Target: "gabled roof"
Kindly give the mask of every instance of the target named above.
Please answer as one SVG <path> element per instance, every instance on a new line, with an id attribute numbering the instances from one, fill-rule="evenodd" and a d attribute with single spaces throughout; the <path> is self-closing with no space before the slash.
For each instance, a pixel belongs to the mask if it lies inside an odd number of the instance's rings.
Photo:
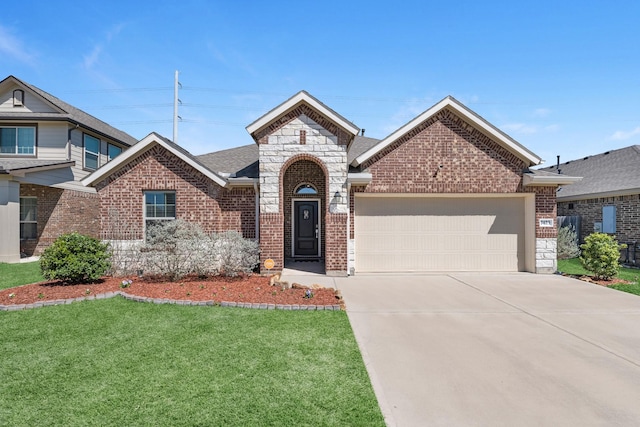
<path id="1" fill-rule="evenodd" d="M 621 149 L 613 150 L 579 159 L 561 163 L 559 169 L 563 175 L 583 176 L 583 180 L 568 187 L 561 188 L 557 195 L 557 200 L 572 200 L 640 193 L 640 145 L 634 145 Z M 555 165 L 538 170 L 557 174 L 559 168 Z"/>
<path id="2" fill-rule="evenodd" d="M 41 98 L 60 113 L 40 113 L 15 111 L 0 111 L 0 119 L 17 120 L 65 120 L 71 123 L 80 125 L 103 136 L 107 137 L 128 146 L 135 144 L 137 140 L 130 135 L 65 102 L 43 90 L 11 75 L 0 81 L 0 87 L 9 83 L 13 83 L 31 92 L 36 96 Z"/>
<path id="3" fill-rule="evenodd" d="M 28 159 L 14 158 L 16 159 L 6 158 L 0 158 L 0 174 L 9 174 L 15 176 L 23 176 L 27 173 L 42 171 L 46 170 L 59 169 L 67 167 L 71 167 L 75 165 L 75 161 L 69 160 L 50 160 Z"/>
<path id="4" fill-rule="evenodd" d="M 246 130 L 252 135 L 259 130 L 270 124 L 279 117 L 302 104 L 306 104 L 310 107 L 316 110 L 349 133 L 354 136 L 358 134 L 360 129 L 343 117 L 304 90 L 299 92 L 284 102 L 268 112 L 246 127 Z"/>
<path id="5" fill-rule="evenodd" d="M 259 150 L 257 144 L 251 144 L 196 156 L 196 159 L 212 171 L 222 175 L 228 174 L 234 177 L 246 177 L 257 178 L 259 175 L 259 166 L 258 162 L 259 156 Z"/>
<path id="6" fill-rule="evenodd" d="M 197 160 L 209 169 L 223 176 L 228 174 L 232 177 L 238 177 L 259 178 L 259 150 L 256 144 L 251 144 L 196 156 Z M 376 144 L 379 140 L 372 138 L 360 136 L 355 136 L 347 154 L 347 161 L 349 162 L 362 153 Z"/>
<path id="7" fill-rule="evenodd" d="M 139 142 L 132 147 L 128 149 L 105 165 L 95 171 L 86 177 L 81 181 L 83 185 L 90 186 L 104 179 L 156 145 L 159 145 L 179 158 L 224 188 L 227 184 L 227 181 L 198 161 L 195 157 L 178 145 L 156 133 L 152 132 Z"/>
<path id="8" fill-rule="evenodd" d="M 357 166 L 365 162 L 418 126 L 438 113 L 445 108 L 450 110 L 475 128 L 513 153 L 528 164 L 530 166 L 540 164 L 541 160 L 539 157 L 503 132 L 494 126 L 451 96 L 448 96 L 382 140 L 377 144 L 357 157 L 351 162 L 352 166 Z"/>

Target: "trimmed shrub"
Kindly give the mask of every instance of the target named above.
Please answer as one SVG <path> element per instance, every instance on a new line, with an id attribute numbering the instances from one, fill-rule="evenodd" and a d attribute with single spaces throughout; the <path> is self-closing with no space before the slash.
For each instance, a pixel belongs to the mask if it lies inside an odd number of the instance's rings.
<path id="1" fill-rule="evenodd" d="M 44 250 L 40 260 L 40 264 L 43 276 L 50 280 L 61 280 L 68 283 L 88 283 L 98 281 L 110 269 L 110 260 L 109 246 L 95 238 L 74 232 L 62 235 L 55 240 L 53 244 Z"/>
<path id="2" fill-rule="evenodd" d="M 569 259 L 578 257 L 580 254 L 580 250 L 578 244 L 577 234 L 573 225 L 569 225 L 560 228 L 558 231 L 557 244 L 557 255 L 558 259 Z"/>
<path id="3" fill-rule="evenodd" d="M 617 275 L 619 268 L 619 261 L 620 255 L 619 250 L 626 247 L 626 245 L 619 245 L 617 241 L 611 235 L 596 232 L 591 234 L 585 238 L 585 243 L 581 245 L 582 253 L 580 260 L 584 268 L 589 271 L 593 272 L 596 280 L 608 280 Z"/>

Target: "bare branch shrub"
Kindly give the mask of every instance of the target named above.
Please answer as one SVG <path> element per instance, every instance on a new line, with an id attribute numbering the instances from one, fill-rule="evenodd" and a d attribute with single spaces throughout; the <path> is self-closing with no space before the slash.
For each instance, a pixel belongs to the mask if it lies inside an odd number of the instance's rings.
<path id="1" fill-rule="evenodd" d="M 127 225 L 120 221 L 118 213 L 114 211 L 110 218 L 108 233 L 104 233 L 103 238 L 110 243 L 113 250 L 114 275 L 130 274 L 141 270 L 146 275 L 162 276 L 175 281 L 189 274 L 195 274 L 202 277 L 212 275 L 235 276 L 242 273 L 250 274 L 259 262 L 259 250 L 258 243 L 249 239 L 244 239 L 238 231 L 229 231 L 207 235 L 199 225 L 182 220 L 164 221 L 148 226 L 146 233 L 146 241 L 135 235 Z"/>
<path id="2" fill-rule="evenodd" d="M 256 241 L 243 238 L 240 232 L 234 231 L 228 231 L 211 235 L 213 243 L 213 263 L 216 267 L 217 273 L 226 276 L 235 276 L 241 273 L 247 274 L 252 272 L 259 262 L 259 247 Z"/>
<path id="3" fill-rule="evenodd" d="M 205 274 L 207 270 L 206 263 L 206 255 L 210 246 L 208 237 L 199 225 L 178 219 L 171 221 L 165 221 L 152 225 L 147 228 L 146 242 L 141 249 L 141 253 L 144 264 L 144 273 L 165 276 L 172 280 L 177 280 L 191 273 Z"/>
<path id="4" fill-rule="evenodd" d="M 111 253 L 111 268 L 108 274 L 115 276 L 121 276 L 133 274 L 142 268 L 140 261 L 139 250 L 143 243 L 142 236 L 135 232 L 132 225 L 122 218 L 118 209 L 114 208 L 110 208 L 108 214 L 107 222 L 104 226 L 101 236 L 102 240 L 110 245 Z"/>
<path id="5" fill-rule="evenodd" d="M 572 225 L 570 225 L 561 227 L 558 231 L 557 242 L 557 255 L 558 259 L 569 259 L 578 257 L 580 254 L 580 250 L 578 244 L 577 233 Z"/>

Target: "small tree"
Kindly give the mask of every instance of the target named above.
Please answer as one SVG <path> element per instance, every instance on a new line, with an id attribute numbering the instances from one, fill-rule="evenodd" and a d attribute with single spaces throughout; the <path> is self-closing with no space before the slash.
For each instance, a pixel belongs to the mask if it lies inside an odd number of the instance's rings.
<path id="1" fill-rule="evenodd" d="M 582 253 L 580 260 L 584 268 L 594 273 L 596 280 L 608 280 L 617 275 L 619 268 L 620 249 L 625 248 L 627 245 L 619 245 L 617 241 L 609 234 L 595 232 L 585 238 L 585 243 L 581 245 Z"/>
<path id="2" fill-rule="evenodd" d="M 580 255 L 580 251 L 578 244 L 577 234 L 573 225 L 568 225 L 560 228 L 558 232 L 557 243 L 557 254 L 558 259 L 569 259 L 578 257 Z"/>
<path id="3" fill-rule="evenodd" d="M 109 246 L 99 240 L 92 237 L 74 232 L 62 235 L 55 240 L 53 244 L 44 250 L 40 260 L 40 266 L 44 278 L 51 280 L 60 280 L 70 283 L 88 283 L 97 281 L 110 269 L 110 260 Z"/>

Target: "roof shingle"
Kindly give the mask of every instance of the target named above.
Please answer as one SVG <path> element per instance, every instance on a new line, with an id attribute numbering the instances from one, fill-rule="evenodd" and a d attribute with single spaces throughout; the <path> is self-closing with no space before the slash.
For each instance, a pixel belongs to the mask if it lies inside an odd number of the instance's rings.
<path id="1" fill-rule="evenodd" d="M 581 181 L 561 189 L 558 193 L 558 199 L 578 198 L 606 193 L 621 192 L 640 190 L 640 145 L 635 145 L 621 149 L 613 150 L 579 159 L 561 163 L 559 168 L 562 174 L 583 177 Z M 557 173 L 559 167 L 555 166 L 539 169 L 540 171 L 553 172 Z"/>

